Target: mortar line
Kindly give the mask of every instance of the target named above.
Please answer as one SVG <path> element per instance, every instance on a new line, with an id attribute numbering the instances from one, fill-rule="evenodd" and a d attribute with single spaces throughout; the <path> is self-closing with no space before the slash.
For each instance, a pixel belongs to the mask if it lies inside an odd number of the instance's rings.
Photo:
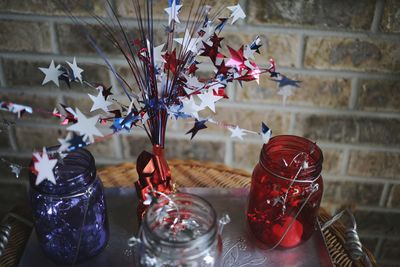
<path id="1" fill-rule="evenodd" d="M 338 116 L 354 116 L 361 117 L 380 118 L 384 118 L 386 119 L 391 118 L 395 118 L 400 119 L 400 112 L 393 112 L 395 113 L 387 112 L 379 112 L 356 110 L 341 110 L 330 108 L 311 107 L 303 106 L 292 105 L 270 104 L 266 104 L 250 102 L 229 102 L 219 102 L 216 107 L 221 107 L 230 108 L 234 107 L 238 109 L 269 111 L 291 112 L 300 113 L 309 113 L 321 115 Z"/>
<path id="2" fill-rule="evenodd" d="M 305 48 L 305 38 L 306 38 L 304 34 L 299 34 L 299 43 L 297 49 L 296 67 L 299 68 L 304 68 L 304 64 Z"/>
<path id="3" fill-rule="evenodd" d="M 225 143 L 225 148 L 224 163 L 228 166 L 233 166 L 234 158 L 233 160 L 234 150 L 233 143 L 229 138 Z"/>
<path id="4" fill-rule="evenodd" d="M 384 239 L 383 237 L 379 237 L 377 243 L 377 244 L 374 251 L 374 255 L 376 259 L 379 259 L 381 251 L 383 244 Z"/>
<path id="5" fill-rule="evenodd" d="M 294 27 L 270 24 L 268 25 L 260 25 L 244 24 L 236 26 L 227 25 L 224 29 L 225 32 L 242 31 L 252 33 L 260 32 L 265 33 L 280 33 L 284 32 L 290 34 L 304 34 L 310 36 L 320 36 L 360 38 L 372 38 L 394 40 L 399 39 L 398 35 L 394 33 L 374 32 L 358 30 L 360 31 L 349 31 L 345 29 L 339 29 L 330 28 L 325 30 L 300 28 Z M 51 21 L 59 23 L 70 24 L 75 23 L 67 16 L 53 16 L 45 15 L 23 14 L 13 14 L 0 12 L 0 17 L 5 20 L 37 21 L 43 21 L 47 22 Z M 126 18 L 120 18 L 121 24 L 128 27 L 137 27 L 137 20 Z M 99 24 L 94 18 L 86 16 L 76 16 L 85 23 L 97 25 Z M 154 27 L 160 27 L 165 24 L 168 20 L 158 19 L 154 19 Z M 111 23 L 109 19 L 103 17 L 107 23 Z M 181 23 L 185 23 L 185 21 L 181 19 Z"/>
<path id="6" fill-rule="evenodd" d="M 293 135 L 295 131 L 296 123 L 296 114 L 293 112 L 291 112 L 290 115 L 290 120 L 289 124 L 288 133 L 289 134 Z"/>
<path id="7" fill-rule="evenodd" d="M 123 159 L 124 157 L 123 148 L 122 144 L 121 137 L 120 135 L 115 135 L 111 138 L 113 138 L 114 148 L 114 150 L 116 154 L 117 159 Z"/>
<path id="8" fill-rule="evenodd" d="M 340 175 L 346 175 L 349 166 L 350 156 L 350 149 L 346 147 L 347 148 L 343 149 L 343 156 L 342 160 L 341 167 Z"/>
<path id="9" fill-rule="evenodd" d="M 378 79 L 393 80 L 397 81 L 400 80 L 398 73 L 392 72 L 384 72 L 368 71 L 370 72 L 351 70 L 320 69 L 297 68 L 289 67 L 279 67 L 279 71 L 284 73 L 315 76 L 334 77 L 351 78 L 356 77 L 366 79 Z M 0 51 L 0 57 L 7 59 L 30 61 L 42 61 L 46 60 L 49 61 L 53 59 L 56 61 L 64 61 L 65 59 L 75 57 L 72 54 L 58 55 L 46 53 L 42 53 L 38 54 L 32 53 L 18 52 Z M 90 64 L 95 64 L 104 65 L 104 61 L 94 53 L 92 56 L 88 55 L 79 55 L 78 57 L 81 63 Z M 117 66 L 128 66 L 125 59 L 115 56 L 109 59 L 111 63 Z M 207 64 L 199 64 L 199 71 L 208 70 L 211 65 Z M 258 65 L 261 67 L 268 67 L 265 65 Z"/>
<path id="10" fill-rule="evenodd" d="M 12 150 L 17 152 L 18 150 L 17 139 L 16 137 L 15 126 L 10 126 L 8 129 L 8 138 L 10 145 L 10 146 Z"/>
<path id="11" fill-rule="evenodd" d="M 384 0 L 378 0 L 376 3 L 374 13 L 373 20 L 371 24 L 371 32 L 374 33 L 379 33 L 379 26 L 380 26 L 384 10 L 385 2 Z"/>
<path id="12" fill-rule="evenodd" d="M 2 87 L 6 87 L 7 86 L 4 74 L 4 71 L 3 66 L 4 62 L 0 57 L 0 84 Z"/>
<path id="13" fill-rule="evenodd" d="M 59 48 L 57 38 L 57 32 L 55 28 L 55 23 L 53 22 L 49 22 L 50 40 L 51 42 L 52 52 L 56 54 L 59 54 Z"/>
<path id="14" fill-rule="evenodd" d="M 358 90 L 360 83 L 358 78 L 356 77 L 351 80 L 351 94 L 349 100 L 349 108 L 350 110 L 354 110 L 356 108 L 357 104 L 358 94 Z"/>
<path id="15" fill-rule="evenodd" d="M 361 117 L 387 119 L 400 119 L 400 112 L 388 112 L 384 111 L 378 112 L 372 111 L 358 110 L 338 109 L 323 107 L 302 106 L 296 105 L 268 104 L 249 102 L 240 102 L 226 101 L 217 103 L 217 108 L 232 108 L 259 111 L 272 111 L 287 112 L 307 114 L 315 114 L 333 116 L 342 116 Z M 52 97 L 56 97 L 60 94 L 75 98 L 87 97 L 87 93 L 75 92 L 71 92 L 63 90 L 59 91 L 49 90 L 44 90 L 32 91 L 32 87 L 17 87 L 13 88 L 0 88 L 3 92 L 7 92 L 12 94 L 22 92 L 28 95 L 34 95 Z M 111 84 L 114 88 L 118 88 L 115 84 L 115 80 L 111 79 Z M 122 96 L 116 93 L 115 97 Z"/>
<path id="16" fill-rule="evenodd" d="M 381 213 L 399 213 L 400 215 L 400 208 L 385 208 L 377 206 L 373 206 L 361 205 L 360 206 L 356 206 L 356 211 L 367 211 Z"/>
<path id="17" fill-rule="evenodd" d="M 25 180 L 20 178 L 11 177 L 8 179 L 0 179 L 0 185 L 19 185 L 28 186 L 28 181 Z"/>
<path id="18" fill-rule="evenodd" d="M 385 207 L 388 200 L 389 193 L 390 189 L 390 185 L 389 183 L 385 183 L 383 189 L 381 193 L 380 201 L 379 202 L 379 206 L 384 207 Z"/>
<path id="19" fill-rule="evenodd" d="M 400 147 L 379 145 L 363 144 L 339 143 L 330 142 L 324 141 L 319 141 L 318 144 L 322 149 L 343 149 L 343 150 L 347 148 L 353 150 L 373 152 L 381 152 L 396 153 L 400 153 Z M 220 132 L 208 132 L 204 131 L 200 133 L 196 136 L 196 140 L 203 141 L 225 141 L 229 136 L 223 133 L 222 128 Z M 61 125 L 57 125 L 43 122 L 19 121 L 16 121 L 16 126 L 23 126 L 36 128 L 57 129 L 65 129 Z M 243 143 L 250 144 L 260 144 L 259 136 L 255 137 L 249 137 L 243 141 Z M 182 132 L 176 132 L 168 130 L 168 133 L 174 134 L 173 138 L 183 138 L 189 140 L 190 138 Z M 146 136 L 145 132 L 139 129 L 135 131 L 135 134 L 139 134 L 139 136 Z M 120 135 L 128 135 L 124 132 L 121 132 Z M 106 127 L 102 127 L 102 129 L 109 129 Z"/>

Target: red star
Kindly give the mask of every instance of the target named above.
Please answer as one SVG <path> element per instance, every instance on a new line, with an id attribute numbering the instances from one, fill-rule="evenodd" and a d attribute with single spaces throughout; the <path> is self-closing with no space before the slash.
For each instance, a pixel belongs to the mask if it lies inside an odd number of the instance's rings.
<path id="1" fill-rule="evenodd" d="M 218 54 L 218 49 L 217 47 L 208 45 L 207 43 L 203 41 L 204 49 L 203 53 L 199 56 L 209 56 L 213 63 L 215 63 L 216 58 Z"/>
<path id="2" fill-rule="evenodd" d="M 225 38 L 219 38 L 215 32 L 214 34 L 210 39 L 211 43 L 212 42 L 214 47 L 221 47 L 221 43 L 220 45 L 221 41 Z"/>
<path id="3" fill-rule="evenodd" d="M 227 75 L 227 73 L 230 69 L 230 67 L 228 67 L 225 65 L 225 61 L 223 60 L 221 64 L 218 66 L 217 67 L 218 70 L 216 75 L 223 74 L 223 75 Z"/>
<path id="4" fill-rule="evenodd" d="M 165 70 L 169 70 L 170 71 L 174 74 L 176 74 L 178 65 L 182 62 L 180 60 L 176 58 L 176 51 L 175 49 L 170 53 L 166 52 L 164 56 L 163 54 L 163 58 L 164 58 L 166 62 L 164 66 Z"/>

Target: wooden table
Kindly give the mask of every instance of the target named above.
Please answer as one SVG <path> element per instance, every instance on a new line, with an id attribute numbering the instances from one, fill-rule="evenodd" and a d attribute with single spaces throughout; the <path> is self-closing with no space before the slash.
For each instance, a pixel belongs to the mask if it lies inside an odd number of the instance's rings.
<path id="1" fill-rule="evenodd" d="M 178 187 L 215 187 L 234 188 L 247 187 L 250 185 L 251 177 L 249 173 L 242 170 L 229 168 L 225 165 L 206 162 L 175 160 L 171 160 L 169 164 L 174 181 Z M 0 258 L 0 267 L 12 267 L 17 265 L 27 240 L 31 231 L 31 226 L 14 217 L 9 220 L 12 230 L 10 240 L 4 253 Z M 360 261 L 352 261 L 344 247 L 345 231 L 343 225 L 337 222 L 323 232 L 332 260 L 336 266 L 367 266 Z M 98 174 L 103 182 L 105 187 L 132 187 L 137 179 L 136 166 L 131 163 L 126 163 L 118 165 L 106 167 L 99 170 Z M 320 222 L 324 223 L 332 217 L 324 210 L 320 208 L 319 217 Z M 364 248 L 373 266 L 377 266 L 375 259 L 368 249 Z M 18 217 L 20 213 L 26 213 L 26 210 L 19 208 L 13 211 Z"/>

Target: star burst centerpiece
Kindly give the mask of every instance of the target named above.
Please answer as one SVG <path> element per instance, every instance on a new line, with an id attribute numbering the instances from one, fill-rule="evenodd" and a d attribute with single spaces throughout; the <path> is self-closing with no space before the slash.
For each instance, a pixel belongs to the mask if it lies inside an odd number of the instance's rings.
<path id="1" fill-rule="evenodd" d="M 153 146 L 153 153 L 144 152 L 138 157 L 137 166 L 139 179 L 135 184 L 141 203 L 139 214 L 144 211 L 147 196 L 153 192 L 169 193 L 173 191 L 171 174 L 163 153 L 168 119 L 188 119 L 193 121 L 193 127 L 186 132 L 192 140 L 200 130 L 207 129 L 207 124 L 213 124 L 227 130 L 233 138 L 243 139 L 248 134 L 258 135 L 263 142 L 267 143 L 272 133 L 268 126 L 262 122 L 260 131 L 242 128 L 238 125 L 218 121 L 212 116 L 201 116 L 206 109 L 210 115 L 216 112 L 216 102 L 227 98 L 227 85 L 236 82 L 240 84 L 251 81 L 259 82 L 260 75 L 267 74 L 277 85 L 284 100 L 292 94 L 292 89 L 299 86 L 300 81 L 292 80 L 276 71 L 275 61 L 270 58 L 268 66 L 259 66 L 255 61 L 255 54 L 260 54 L 261 40 L 259 36 L 249 43 L 236 47 L 224 46 L 224 38 L 219 35 L 227 24 L 234 24 L 247 16 L 239 4 L 216 9 L 208 6 L 206 0 L 190 1 L 187 7 L 179 0 L 167 0 L 168 4 L 163 11 L 167 17 L 163 26 L 165 41 L 157 43 L 155 31 L 160 23 L 156 21 L 153 12 L 154 5 L 152 0 L 131 0 L 137 22 L 138 32 L 137 36 L 131 36 L 126 30 L 109 1 L 105 0 L 110 17 L 103 18 L 93 14 L 93 16 L 103 28 L 103 33 L 122 54 L 130 70 L 129 75 L 134 78 L 134 83 L 130 82 L 117 71 L 88 29 L 88 25 L 72 14 L 66 4 L 64 8 L 74 22 L 80 25 L 88 40 L 113 74 L 118 85 L 122 90 L 128 104 L 123 104 L 112 97 L 111 87 L 98 83 L 90 83 L 82 76 L 83 70 L 78 65 L 76 59 L 64 65 L 56 65 L 52 60 L 48 68 L 38 68 L 45 76 L 43 84 L 52 82 L 58 87 L 62 81 L 70 87 L 70 83 L 75 82 L 97 89 L 98 94 L 87 94 L 93 103 L 91 111 L 103 112 L 92 117 L 84 115 L 79 109 L 60 104 L 61 108 L 47 113 L 59 118 L 69 133 L 65 139 L 59 139 L 60 145 L 58 152 L 63 153 L 98 142 L 123 131 L 129 131 L 135 127 L 143 128 Z M 41 164 L 36 164 L 41 181 L 56 182 L 51 175 L 54 165 L 53 159 L 48 159 L 45 148 L 41 154 L 35 153 L 35 157 Z M 0 100 L 0 109 L 18 114 L 19 118 L 23 113 L 43 112 L 43 110 Z M 202 79 L 198 74 L 199 64 L 211 66 L 212 76 Z M 112 133 L 105 135 L 97 128 L 96 124 L 108 125 Z M 187 15 L 183 18 L 182 9 Z"/>

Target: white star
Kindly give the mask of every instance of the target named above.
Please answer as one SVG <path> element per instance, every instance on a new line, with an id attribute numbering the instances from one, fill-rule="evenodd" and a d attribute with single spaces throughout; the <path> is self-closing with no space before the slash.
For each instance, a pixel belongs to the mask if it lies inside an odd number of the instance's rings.
<path id="1" fill-rule="evenodd" d="M 204 108 L 207 107 L 213 111 L 215 114 L 215 102 L 216 102 L 224 97 L 220 96 L 215 96 L 213 90 L 208 90 L 206 93 L 200 94 L 198 96 L 202 102 L 201 103 L 200 107 Z"/>
<path id="2" fill-rule="evenodd" d="M 18 116 L 18 118 L 20 118 L 22 114 L 22 112 L 27 112 L 31 114 L 33 113 L 33 111 L 31 107 L 17 104 L 13 103 L 12 104 L 10 108 L 10 111 L 17 114 Z"/>
<path id="3" fill-rule="evenodd" d="M 77 79 L 78 80 L 82 83 L 82 76 L 81 74 L 83 71 L 84 70 L 78 67 L 76 62 L 76 58 L 74 56 L 73 63 L 71 63 L 67 61 L 66 62 L 72 70 L 73 71 L 73 75 L 75 80 Z"/>
<path id="4" fill-rule="evenodd" d="M 102 91 L 100 91 L 97 96 L 97 97 L 90 94 L 88 94 L 91 99 L 93 102 L 92 108 L 91 108 L 90 112 L 92 112 L 98 109 L 102 109 L 103 111 L 108 112 L 108 106 L 112 105 L 113 103 L 106 100 L 102 94 Z"/>
<path id="5" fill-rule="evenodd" d="M 186 51 L 190 51 L 194 53 L 197 53 L 197 45 L 196 47 L 197 41 L 200 39 L 196 38 L 192 38 L 188 30 L 186 30 L 184 38 L 175 38 L 174 40 L 180 44 L 182 45 L 182 49 L 183 49 Z"/>
<path id="6" fill-rule="evenodd" d="M 58 138 L 58 142 L 60 143 L 60 147 L 58 149 L 59 152 L 67 151 L 70 146 L 71 145 L 69 141 L 70 141 L 72 137 L 72 133 L 70 132 L 66 135 L 68 136 L 64 139 L 60 138 Z"/>
<path id="7" fill-rule="evenodd" d="M 94 135 L 97 136 L 103 136 L 102 134 L 95 126 L 99 119 L 99 115 L 90 118 L 86 118 L 84 114 L 82 114 L 80 110 L 76 107 L 77 123 L 74 124 L 68 127 L 67 130 L 72 131 L 76 131 L 85 136 L 85 138 L 89 138 L 90 142 L 93 143 L 94 141 Z"/>
<path id="8" fill-rule="evenodd" d="M 197 77 L 195 76 L 185 76 L 186 82 L 186 86 L 188 86 L 190 88 L 195 89 L 199 89 L 203 87 L 204 85 L 204 83 L 199 82 Z"/>
<path id="9" fill-rule="evenodd" d="M 38 173 L 37 175 L 35 184 L 38 185 L 45 180 L 47 180 L 56 185 L 56 181 L 54 175 L 53 170 L 57 163 L 57 159 L 52 159 L 51 161 L 48 157 L 47 153 L 46 148 L 43 148 L 42 155 L 39 154 L 41 153 L 34 153 L 33 155 L 38 161 L 34 163 L 34 167 L 35 169 Z"/>
<path id="10" fill-rule="evenodd" d="M 183 5 L 176 5 L 176 0 L 173 0 L 173 1 L 170 7 L 169 8 L 165 8 L 165 13 L 166 11 L 169 16 L 169 25 L 170 25 L 172 20 L 173 20 L 178 23 L 180 23 L 178 16 L 178 14 L 182 6 Z"/>
<path id="11" fill-rule="evenodd" d="M 270 128 L 267 132 L 263 133 L 261 133 L 261 136 L 264 144 L 267 144 L 268 143 L 270 138 L 271 138 L 272 132 Z"/>
<path id="12" fill-rule="evenodd" d="M 10 164 L 11 172 L 15 174 L 16 178 L 19 178 L 22 168 L 23 167 L 17 164 Z"/>
<path id="13" fill-rule="evenodd" d="M 231 138 L 234 138 L 235 137 L 241 140 L 243 140 L 243 136 L 247 135 L 246 134 L 243 129 L 239 128 L 239 126 L 234 127 L 236 128 L 228 128 L 228 129 L 231 133 Z"/>
<path id="14" fill-rule="evenodd" d="M 250 59 L 250 58 L 254 60 L 255 59 L 254 55 L 255 51 L 254 49 L 253 51 L 249 45 L 246 45 L 244 51 L 243 56 L 248 59 Z"/>
<path id="15" fill-rule="evenodd" d="M 247 16 L 246 15 L 239 4 L 235 6 L 226 7 L 233 12 L 232 13 L 230 17 L 233 17 L 231 24 L 235 23 L 235 21 L 239 19 L 243 19 Z"/>
<path id="16" fill-rule="evenodd" d="M 55 67 L 54 60 L 52 60 L 49 66 L 49 68 L 45 68 L 39 67 L 39 68 L 45 75 L 45 77 L 42 83 L 42 85 L 43 85 L 51 81 L 57 85 L 58 88 L 59 86 L 59 79 L 58 79 L 61 74 L 63 74 L 63 71 L 59 70 L 60 66 Z"/>
<path id="17" fill-rule="evenodd" d="M 183 107 L 183 108 L 179 111 L 196 118 L 198 119 L 199 118 L 198 111 L 202 110 L 202 108 L 195 103 L 193 97 L 189 99 L 185 99 L 181 100 Z"/>
<path id="18" fill-rule="evenodd" d="M 153 54 L 154 62 L 155 64 L 165 62 L 164 58 L 161 56 L 165 53 L 163 51 L 162 53 L 163 47 L 164 49 L 165 44 L 160 44 L 162 45 L 153 48 Z"/>

